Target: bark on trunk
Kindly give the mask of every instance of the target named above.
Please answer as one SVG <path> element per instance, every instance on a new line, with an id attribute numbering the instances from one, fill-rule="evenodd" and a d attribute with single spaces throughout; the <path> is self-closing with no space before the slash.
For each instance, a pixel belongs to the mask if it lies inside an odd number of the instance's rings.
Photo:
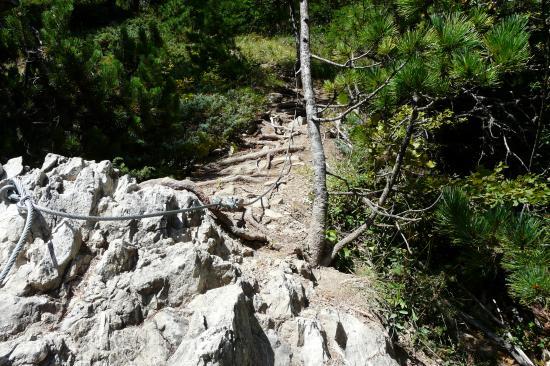
<path id="1" fill-rule="evenodd" d="M 320 130 L 320 124 L 315 119 L 315 99 L 312 81 L 311 70 L 311 60 L 309 28 L 308 0 L 300 0 L 300 53 L 301 77 L 306 105 L 306 111 L 309 136 L 310 140 L 314 174 L 314 197 L 308 239 L 307 244 L 311 263 L 316 266 L 321 264 L 325 251 L 325 229 L 328 198 L 326 183 L 326 174 L 325 157 Z"/>

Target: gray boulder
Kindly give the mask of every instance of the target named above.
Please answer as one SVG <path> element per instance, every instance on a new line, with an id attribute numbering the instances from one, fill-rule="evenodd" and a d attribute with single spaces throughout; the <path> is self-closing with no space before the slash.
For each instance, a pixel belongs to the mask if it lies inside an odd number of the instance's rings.
<path id="1" fill-rule="evenodd" d="M 246 246 L 225 232 L 208 210 L 199 210 L 176 215 L 135 220 L 108 222 L 80 221 L 37 215 L 29 242 L 25 245 L 0 292 L 0 365 L 197 365 L 222 366 L 369 365 L 396 366 L 384 329 L 380 324 L 367 322 L 316 298 L 316 280 L 308 263 L 292 258 L 268 258 Z M 140 187 L 133 178 L 120 175 L 109 161 L 97 162 L 48 154 L 40 169 L 26 169 L 19 158 L 9 160 L 0 170 L 4 177 L 18 175 L 37 204 L 57 210 L 88 215 L 129 215 L 191 207 L 201 203 L 193 193 L 160 186 Z M 0 201 L 0 260 L 4 263 L 13 249 L 24 226 L 24 215 L 12 204 Z"/>

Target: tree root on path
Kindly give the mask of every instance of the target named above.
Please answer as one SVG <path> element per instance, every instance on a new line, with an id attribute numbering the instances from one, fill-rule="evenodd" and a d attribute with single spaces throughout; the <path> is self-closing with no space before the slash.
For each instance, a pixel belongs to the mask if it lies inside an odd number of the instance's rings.
<path id="1" fill-rule="evenodd" d="M 295 146 L 290 148 L 284 147 L 268 150 L 263 150 L 256 152 L 244 155 L 237 156 L 224 159 L 215 164 L 219 166 L 224 166 L 242 162 L 249 160 L 255 160 L 270 154 L 275 155 L 273 154 L 283 153 L 287 151 L 291 153 L 304 150 L 306 148 L 303 146 Z"/>
<path id="2" fill-rule="evenodd" d="M 275 141 L 279 141 L 283 139 L 285 137 L 282 135 L 264 134 L 263 134 L 258 137 L 261 140 Z"/>
<path id="3" fill-rule="evenodd" d="M 212 207 L 210 210 L 218 220 L 223 228 L 235 236 L 244 241 L 252 242 L 267 243 L 268 241 L 267 236 L 262 233 L 251 231 L 247 231 L 242 228 L 237 227 L 229 217 L 223 212 Z M 196 184 L 188 180 L 179 181 L 171 178 L 166 177 L 164 178 L 153 179 L 140 183 L 140 187 L 160 185 L 176 190 L 186 190 L 195 194 L 203 204 L 212 204 L 208 196 L 198 188 Z"/>
<path id="4" fill-rule="evenodd" d="M 266 179 L 262 179 L 259 177 L 271 177 L 271 175 L 263 174 L 256 174 L 252 176 L 240 175 L 229 176 L 211 180 L 194 183 L 197 187 L 201 187 L 206 186 L 222 183 L 227 183 L 231 182 L 240 181 L 251 183 L 264 183 Z"/>

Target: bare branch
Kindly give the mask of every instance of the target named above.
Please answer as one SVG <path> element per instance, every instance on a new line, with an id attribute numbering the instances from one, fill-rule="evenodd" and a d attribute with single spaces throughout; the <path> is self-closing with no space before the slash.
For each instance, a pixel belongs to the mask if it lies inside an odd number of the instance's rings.
<path id="1" fill-rule="evenodd" d="M 492 340 L 498 345 L 503 348 L 507 350 L 512 357 L 522 366 L 535 366 L 535 364 L 533 363 L 519 346 L 510 343 L 489 330 L 480 322 L 474 318 L 470 315 L 463 312 L 460 312 L 461 317 L 465 320 L 465 322 L 477 328 L 483 332 L 486 336 Z"/>
<path id="2" fill-rule="evenodd" d="M 335 66 L 343 68 L 358 69 L 365 69 L 375 67 L 381 65 L 381 63 L 379 62 L 369 65 L 361 66 L 357 66 L 353 65 L 353 62 L 360 59 L 360 58 L 368 56 L 366 55 L 368 54 L 363 54 L 363 55 L 359 57 L 351 58 L 344 63 L 338 63 L 311 53 L 312 58 L 329 64 Z"/>
<path id="3" fill-rule="evenodd" d="M 370 209 L 371 211 L 377 215 L 394 219 L 399 220 L 414 222 L 414 221 L 418 221 L 421 219 L 413 218 L 409 218 L 402 216 L 397 215 L 388 213 L 381 207 L 377 205 L 366 197 L 362 197 L 362 202 L 366 204 Z"/>
<path id="4" fill-rule="evenodd" d="M 410 255 L 411 253 L 412 255 L 412 251 L 410 247 L 409 243 L 401 229 L 398 222 L 395 222 L 395 225 L 397 229 L 404 241 L 406 245 L 407 249 Z"/>
<path id="5" fill-rule="evenodd" d="M 418 115 L 418 111 L 416 107 L 416 95 L 413 99 L 415 105 L 409 119 L 409 124 L 405 135 L 402 142 L 391 174 L 386 181 L 386 185 L 381 195 L 378 200 L 377 205 L 379 207 L 384 205 L 392 189 L 395 184 L 401 168 L 405 154 L 414 131 L 415 125 Z M 331 254 L 330 260 L 333 260 L 341 249 L 356 239 L 373 223 L 375 218 L 381 212 L 378 210 L 373 210 L 374 204 L 371 208 L 372 212 L 367 218 L 364 223 L 340 241 L 335 245 Z M 368 204 L 369 201 L 364 201 Z"/>
<path id="6" fill-rule="evenodd" d="M 328 175 L 332 176 L 337 179 L 343 181 L 346 185 L 348 189 L 351 189 L 350 185 L 347 179 L 344 178 L 327 170 L 326 173 Z"/>
<path id="7" fill-rule="evenodd" d="M 342 196 L 365 196 L 380 193 L 382 192 L 382 190 L 379 190 L 375 191 L 369 191 L 365 192 L 353 191 L 349 191 L 345 192 L 341 191 L 328 191 L 329 195 Z"/>
<path id="8" fill-rule="evenodd" d="M 530 170 L 519 156 L 511 150 L 508 144 L 506 137 L 503 132 L 503 138 L 504 144 L 506 148 L 507 152 L 506 153 L 506 159 L 507 161 L 507 157 L 510 155 L 514 156 L 521 164 L 526 170 L 528 173 Z"/>
<path id="9" fill-rule="evenodd" d="M 431 209 L 439 202 L 442 197 L 442 193 L 440 193 L 434 202 L 429 206 L 422 209 L 412 209 L 404 211 L 398 214 L 399 216 L 408 214 L 409 213 L 418 213 L 427 211 Z"/>

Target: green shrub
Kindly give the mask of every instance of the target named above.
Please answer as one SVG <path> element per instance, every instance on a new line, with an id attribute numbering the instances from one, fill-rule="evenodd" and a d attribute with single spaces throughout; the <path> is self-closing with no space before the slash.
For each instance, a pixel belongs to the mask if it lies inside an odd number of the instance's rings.
<path id="1" fill-rule="evenodd" d="M 56 0 L 37 4 L 22 4 L 20 17 L 14 10 L 3 19 L 0 28 L 0 88 L 2 124 L 0 128 L 1 159 L 20 153 L 26 155 L 27 161 L 40 160 L 47 151 L 70 155 L 80 155 L 90 159 L 110 159 L 122 157 L 128 170 L 145 177 L 154 174 L 180 175 L 197 161 L 205 158 L 212 150 L 238 138 L 240 131 L 248 127 L 263 107 L 263 99 L 255 92 L 240 85 L 240 81 L 247 79 L 246 66 L 237 56 L 234 41 L 235 19 L 222 16 L 224 12 L 231 12 L 232 2 L 209 2 L 168 0 L 160 3 L 112 3 L 113 11 L 104 15 L 103 21 L 97 15 L 105 4 L 102 0 L 92 3 L 69 0 Z"/>

